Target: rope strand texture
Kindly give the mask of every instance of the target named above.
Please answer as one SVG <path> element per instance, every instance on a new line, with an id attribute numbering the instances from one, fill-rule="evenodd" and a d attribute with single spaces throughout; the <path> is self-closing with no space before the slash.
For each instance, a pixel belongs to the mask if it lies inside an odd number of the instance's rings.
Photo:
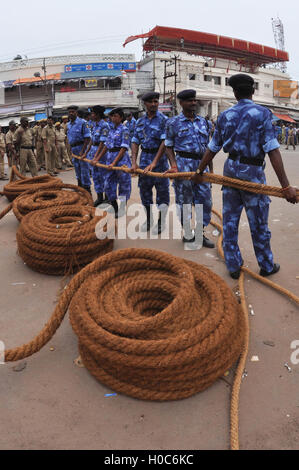
<path id="1" fill-rule="evenodd" d="M 96 226 L 106 214 L 106 212 L 100 216 L 95 215 L 96 208 L 85 206 L 63 206 L 59 208 L 53 207 L 48 209 L 31 212 L 23 217 L 16 236 L 17 240 L 19 254 L 25 263 L 34 270 L 45 274 L 60 275 L 65 275 L 75 272 L 99 256 L 107 253 L 113 249 L 113 239 L 106 238 L 100 241 L 96 235 Z M 102 227 L 105 232 L 107 227 Z"/>
<path id="2" fill-rule="evenodd" d="M 70 321 L 79 341 L 79 349 L 84 365 L 100 381 L 114 390 L 140 399 L 164 401 L 186 398 L 208 387 L 230 367 L 239 357 L 244 339 L 244 324 L 239 305 L 230 289 L 222 279 L 207 268 L 156 250 L 142 249 L 126 249 L 110 253 L 97 259 L 79 272 L 71 281 L 63 293 L 51 318 L 38 336 L 27 345 L 5 352 L 5 361 L 12 361 L 22 359 L 36 352 L 50 340 L 59 326 L 69 306 Z"/>
<path id="3" fill-rule="evenodd" d="M 223 280 L 204 267 L 158 251 L 129 249 L 115 252 L 96 262 L 97 273 L 85 280 L 73 297 L 69 308 L 71 324 L 79 340 L 79 350 L 84 364 L 97 379 L 114 390 L 140 399 L 164 401 L 186 398 L 208 387 L 230 367 L 238 358 L 242 347 L 244 330 L 239 306 L 230 290 Z"/>
<path id="4" fill-rule="evenodd" d="M 23 216 L 33 211 L 47 209 L 51 207 L 57 207 L 74 205 L 78 205 L 82 206 L 87 205 L 93 206 L 93 200 L 90 194 L 84 189 L 75 185 L 69 184 L 58 183 L 48 190 L 37 190 L 33 189 L 19 196 L 13 201 L 12 206 L 13 211 L 16 217 L 20 222 Z"/>
<path id="5" fill-rule="evenodd" d="M 34 190 L 50 188 L 53 184 L 62 183 L 62 182 L 59 178 L 55 178 L 48 175 L 38 176 L 31 178 L 27 178 L 20 174 L 15 166 L 13 166 L 11 172 L 10 180 L 8 184 L 4 186 L 3 190 L 0 195 L 5 195 L 10 202 L 14 200 L 18 196 L 24 192 L 28 190 Z M 17 176 L 20 180 L 15 180 Z"/>
<path id="6" fill-rule="evenodd" d="M 255 193 L 263 194 L 275 197 L 285 198 L 284 189 L 276 187 L 254 183 L 245 180 L 235 179 L 211 173 L 204 173 L 202 177 L 202 182 L 206 182 L 220 185 L 229 186 L 238 189 Z M 163 173 L 155 172 L 147 172 L 146 176 L 175 179 L 178 178 L 189 179 L 196 174 L 193 172 Z M 86 162 L 92 165 L 112 171 L 122 171 L 128 173 L 132 173 L 131 169 L 125 166 L 117 167 L 111 167 L 103 164 L 97 163 L 87 159 L 82 160 Z M 142 175 L 146 173 L 142 170 L 138 168 L 134 174 Z M 297 202 L 299 202 L 299 189 L 297 189 Z M 81 158 L 73 154 L 74 158 L 81 160 Z"/>

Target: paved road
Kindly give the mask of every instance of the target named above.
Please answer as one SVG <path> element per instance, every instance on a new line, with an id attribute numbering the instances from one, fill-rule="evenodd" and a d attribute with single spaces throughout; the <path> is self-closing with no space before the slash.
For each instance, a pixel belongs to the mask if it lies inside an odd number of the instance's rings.
<path id="1" fill-rule="evenodd" d="M 39 353 L 19 363 L 0 364 L 0 449 L 175 449 L 179 450 L 198 449 L 227 449 L 229 445 L 229 405 L 233 372 L 227 377 L 220 379 L 209 389 L 188 399 L 176 402 L 158 403 L 139 401 L 126 396 L 104 397 L 110 390 L 96 381 L 85 368 L 78 368 L 73 362 L 78 355 L 77 340 L 66 317 L 64 322 L 52 340 Z M 247 277 L 246 282 L 247 302 L 253 306 L 255 315 L 250 317 L 250 348 L 246 368 L 249 375 L 243 380 L 240 397 L 240 441 L 242 449 L 299 449 L 299 366 L 291 363 L 291 343 L 299 338 L 299 308 L 277 293 Z M 1 300 L 0 339 L 9 348 L 25 343 L 38 333 L 53 311 L 62 278 L 38 274 L 27 268 L 17 254 L 16 235 L 18 223 L 11 212 L 0 223 Z M 275 281 L 299 295 L 299 226 L 299 206 L 293 206 L 282 199 L 272 199 L 270 221 L 273 238 L 272 245 L 276 261 L 281 263 L 281 270 L 275 277 Z M 224 264 L 219 258 L 215 250 L 184 251 L 181 240 L 140 240 L 136 241 L 120 240 L 115 243 L 115 249 L 133 246 L 161 249 L 205 265 L 220 275 L 233 288 L 237 285 L 227 274 Z M 250 237 L 246 216 L 242 216 L 240 231 L 240 244 L 246 265 L 258 272 Z M 284 161 L 291 183 L 299 187 L 299 151 L 283 151 Z M 214 207 L 221 210 L 221 188 L 215 186 L 213 190 Z M 273 169 L 268 165 L 267 172 L 268 184 L 278 186 Z M 215 173 L 221 173 L 224 157 L 220 153 L 215 162 Z M 137 182 L 134 177 L 132 201 L 139 202 Z M 74 171 L 62 173 L 63 181 L 74 182 Z M 8 204 L 5 198 L 0 198 L 0 211 Z M 208 228 L 209 236 L 214 239 L 212 226 Z M 259 362 L 251 362 L 252 356 L 258 356 Z M 291 372 L 283 365 L 287 362 L 291 367 Z M 16 365 L 22 370 L 13 370 Z"/>

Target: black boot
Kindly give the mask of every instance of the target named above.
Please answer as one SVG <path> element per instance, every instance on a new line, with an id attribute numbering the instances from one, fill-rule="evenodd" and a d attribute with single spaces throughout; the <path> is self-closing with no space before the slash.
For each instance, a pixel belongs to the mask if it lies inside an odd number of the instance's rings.
<path id="1" fill-rule="evenodd" d="M 114 213 L 116 220 L 118 217 L 118 205 L 117 200 L 112 200 L 114 201 L 109 201 L 109 203 L 112 207 L 114 209 Z"/>
<path id="2" fill-rule="evenodd" d="M 91 194 L 90 186 L 84 185 L 82 185 L 83 188 Z"/>
<path id="3" fill-rule="evenodd" d="M 195 240 L 195 235 L 194 230 L 191 229 L 191 220 L 189 220 L 188 215 L 189 214 L 182 213 L 181 216 L 181 224 L 183 231 L 183 237 L 182 239 L 183 243 L 193 243 Z"/>
<path id="4" fill-rule="evenodd" d="M 158 221 L 154 228 L 153 229 L 153 234 L 159 234 L 164 231 L 166 224 L 166 219 L 168 207 L 167 208 L 161 211 L 159 211 L 159 216 Z"/>
<path id="5" fill-rule="evenodd" d="M 101 204 L 103 203 L 103 193 L 97 193 L 97 198 L 95 202 L 94 203 L 94 207 L 96 207 Z"/>
<path id="6" fill-rule="evenodd" d="M 213 242 L 206 237 L 204 233 L 203 236 L 203 247 L 210 248 L 215 248 L 215 246 L 214 242 Z"/>
<path id="7" fill-rule="evenodd" d="M 146 213 L 146 220 L 142 225 L 140 228 L 140 229 L 142 232 L 146 232 L 150 231 L 151 228 L 153 224 L 153 220 L 151 214 L 152 214 L 151 207 L 152 206 L 144 206 Z"/>

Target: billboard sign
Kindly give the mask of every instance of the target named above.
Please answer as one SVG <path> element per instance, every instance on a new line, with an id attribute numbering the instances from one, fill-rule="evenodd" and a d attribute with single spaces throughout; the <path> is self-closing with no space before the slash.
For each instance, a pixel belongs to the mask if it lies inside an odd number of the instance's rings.
<path id="1" fill-rule="evenodd" d="M 274 97 L 299 99 L 298 98 L 298 83 L 297 81 L 287 80 L 274 80 L 273 83 L 273 89 Z"/>
<path id="2" fill-rule="evenodd" d="M 121 70 L 130 71 L 136 71 L 136 62 L 112 62 L 108 63 L 76 64 L 65 65 L 64 69 L 65 73 L 82 72 L 96 71 L 103 70 L 112 70 L 123 71 Z"/>

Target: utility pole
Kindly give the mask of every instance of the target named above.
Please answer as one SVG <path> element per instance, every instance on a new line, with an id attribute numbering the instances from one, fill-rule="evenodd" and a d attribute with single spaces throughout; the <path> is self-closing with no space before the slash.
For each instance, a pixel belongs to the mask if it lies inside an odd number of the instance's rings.
<path id="1" fill-rule="evenodd" d="M 174 77 L 174 98 L 173 111 L 173 115 L 176 115 L 177 113 L 176 93 L 177 87 L 177 61 L 179 60 L 179 56 L 175 55 L 169 59 L 160 59 L 161 62 L 164 62 L 164 66 L 163 87 L 163 101 L 165 104 L 166 96 L 166 80 L 171 77 Z M 173 65 L 174 63 L 174 72 L 166 72 L 166 67 Z"/>

